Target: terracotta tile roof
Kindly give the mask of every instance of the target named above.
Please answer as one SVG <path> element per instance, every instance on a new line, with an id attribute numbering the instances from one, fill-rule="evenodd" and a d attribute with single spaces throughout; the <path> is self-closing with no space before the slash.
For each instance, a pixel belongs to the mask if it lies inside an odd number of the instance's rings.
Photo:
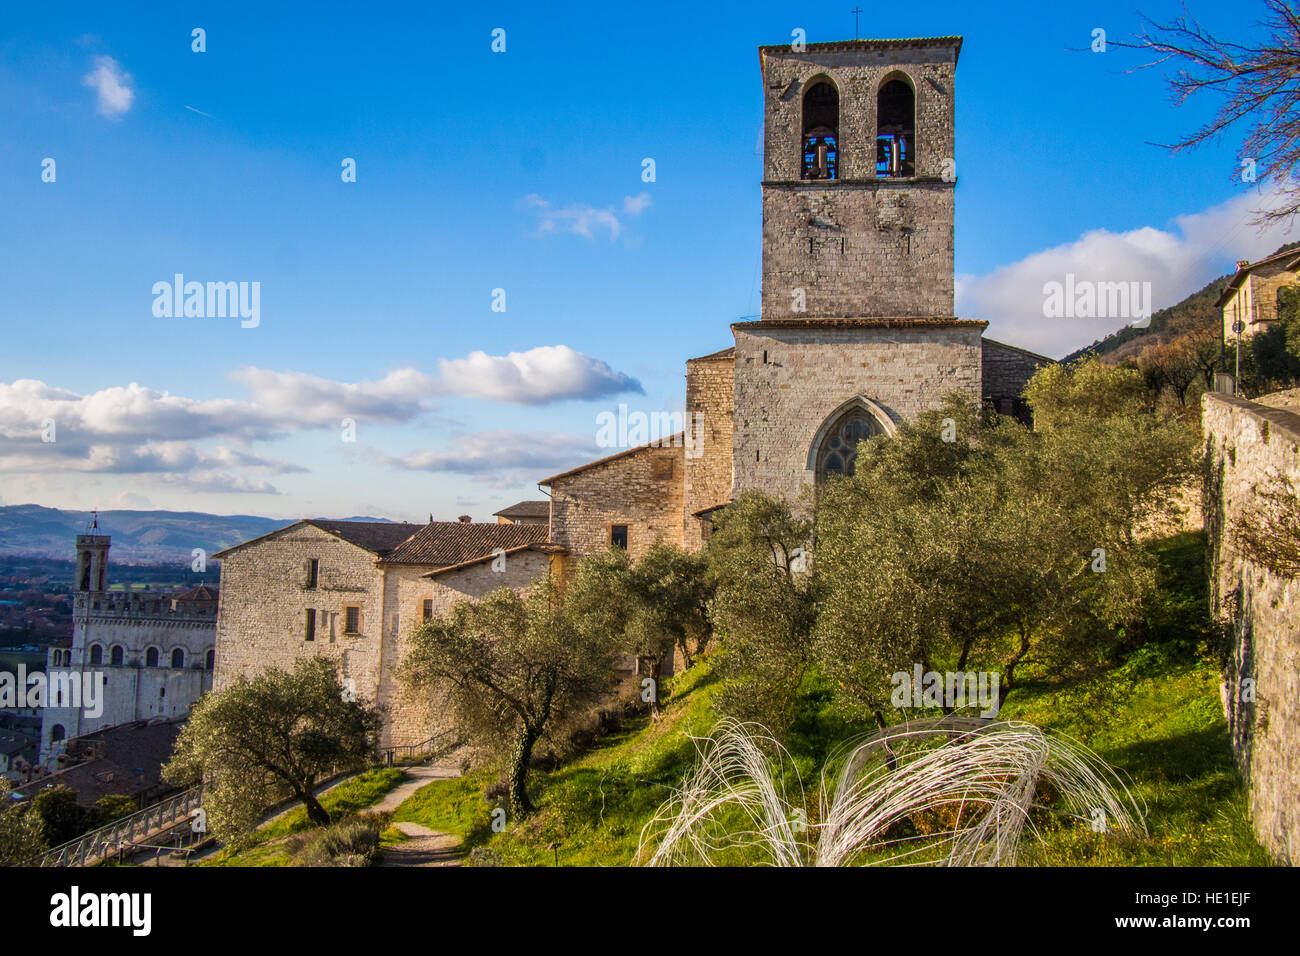
<path id="1" fill-rule="evenodd" d="M 303 525 L 312 525 L 366 550 L 381 556 L 391 550 L 423 526 L 415 523 L 405 523 L 316 519 L 303 519 L 275 530 L 232 546 L 211 556 L 217 559 L 223 559 L 234 552 L 269 539 Z"/>
<path id="2" fill-rule="evenodd" d="M 35 777 L 28 783 L 14 785 L 14 790 L 32 798 L 47 785 L 65 784 L 75 791 L 80 805 L 89 806 L 101 797 L 112 794 L 160 793 L 174 788 L 161 779 L 161 767 L 169 759 L 184 720 L 155 720 L 121 725 L 84 735 L 76 739 L 87 744 L 70 741 L 69 749 L 93 747 L 94 758 L 49 775 Z"/>
<path id="3" fill-rule="evenodd" d="M 536 501 L 529 500 L 520 502 L 494 513 L 494 515 L 513 519 L 520 518 L 538 518 L 549 519 L 550 507 L 550 502 L 546 500 Z"/>
<path id="4" fill-rule="evenodd" d="M 455 522 L 431 522 L 418 530 L 383 558 L 384 563 L 430 565 L 436 568 L 443 568 L 468 562 L 487 556 L 500 549 L 507 550 L 546 543 L 549 529 L 546 525 Z"/>
<path id="5" fill-rule="evenodd" d="M 1300 253 L 1294 248 L 1290 248 L 1239 267 L 1235 271 L 1214 304 L 1214 308 L 1221 308 L 1231 299 L 1246 277 L 1258 267 L 1282 261 L 1286 270 L 1295 271 L 1300 264 Z"/>
<path id="6" fill-rule="evenodd" d="M 318 519 L 309 519 L 305 522 L 353 544 L 383 557 L 422 529 L 422 525 L 411 523 L 345 521 L 333 521 Z"/>
<path id="7" fill-rule="evenodd" d="M 217 588 L 206 585 L 199 585 L 170 596 L 172 600 L 181 601 L 217 601 L 219 597 L 219 592 Z"/>

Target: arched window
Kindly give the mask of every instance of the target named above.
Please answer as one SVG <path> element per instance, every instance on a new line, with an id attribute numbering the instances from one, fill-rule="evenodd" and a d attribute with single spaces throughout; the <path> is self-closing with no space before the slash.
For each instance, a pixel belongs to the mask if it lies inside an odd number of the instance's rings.
<path id="1" fill-rule="evenodd" d="M 155 647 L 149 647 L 146 652 L 146 658 L 145 662 L 147 667 L 157 667 L 159 664 L 159 650 Z"/>
<path id="2" fill-rule="evenodd" d="M 817 454 L 816 475 L 819 483 L 834 475 L 850 476 L 854 474 L 859 442 L 884 431 L 878 421 L 863 408 L 852 407 L 842 414 L 825 433 Z"/>
<path id="3" fill-rule="evenodd" d="M 215 649 L 210 649 L 206 652 L 205 661 L 205 668 L 208 670 L 213 670 L 215 665 Z"/>
<path id="4" fill-rule="evenodd" d="M 65 738 L 66 732 L 62 724 L 55 724 L 51 730 L 51 742 L 56 742 L 61 741 Z"/>
<path id="5" fill-rule="evenodd" d="M 813 83 L 804 94 L 802 121 L 802 179 L 836 179 L 838 170 L 838 131 L 839 99 L 837 90 L 829 81 L 823 79 Z"/>
<path id="6" fill-rule="evenodd" d="M 177 669 L 184 667 L 185 654 L 183 650 L 179 648 L 177 648 L 172 651 L 171 658 L 171 667 Z"/>
<path id="7" fill-rule="evenodd" d="M 103 647 L 97 643 L 90 646 L 90 664 L 94 666 L 99 666 L 103 664 Z"/>
<path id="8" fill-rule="evenodd" d="M 877 95 L 877 177 L 911 177 L 915 175 L 915 96 L 912 86 L 903 79 L 891 79 L 881 86 Z"/>
<path id="9" fill-rule="evenodd" d="M 110 657 L 110 666 L 122 666 L 124 662 L 124 647 L 121 645 L 115 645 L 111 648 Z"/>

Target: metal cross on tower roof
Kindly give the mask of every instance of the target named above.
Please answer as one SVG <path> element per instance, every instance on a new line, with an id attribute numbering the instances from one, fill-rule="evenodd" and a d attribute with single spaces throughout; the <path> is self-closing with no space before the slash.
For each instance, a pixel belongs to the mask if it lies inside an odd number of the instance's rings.
<path id="1" fill-rule="evenodd" d="M 859 16 L 862 11 L 861 7 L 856 7 L 852 12 L 855 17 L 855 40 L 859 39 Z"/>

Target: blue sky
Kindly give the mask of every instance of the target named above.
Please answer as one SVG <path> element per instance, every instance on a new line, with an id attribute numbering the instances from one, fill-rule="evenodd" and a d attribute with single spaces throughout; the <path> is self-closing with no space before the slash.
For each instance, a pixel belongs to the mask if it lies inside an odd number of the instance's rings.
<path id="1" fill-rule="evenodd" d="M 536 4 L 167 4 L 54 3 L 11 7 L 0 30 L 0 500 L 73 508 L 149 507 L 274 515 L 488 516 L 519 498 L 537 498 L 536 480 L 595 456 L 595 416 L 624 402 L 633 410 L 680 410 L 685 359 L 730 345 L 728 323 L 758 313 L 762 97 L 756 48 L 805 30 L 810 42 L 853 38 L 853 4 L 581 5 L 553 11 Z M 964 35 L 957 77 L 956 257 L 960 315 L 991 320 L 990 336 L 1059 356 L 1123 323 L 1041 318 L 1042 278 L 1068 271 L 1151 279 L 1157 309 L 1286 239 L 1245 226 L 1261 188 L 1238 183 L 1235 140 L 1176 156 L 1158 147 L 1208 117 L 1211 101 L 1174 109 L 1159 71 L 1131 71 L 1141 59 L 1130 51 L 1086 52 L 1095 26 L 1119 39 L 1139 26 L 1130 3 L 983 5 L 941 2 L 862 14 L 862 37 Z M 260 324 L 242 329 L 238 319 L 155 317 L 151 287 L 180 271 L 190 280 L 260 282 Z M 1251 17 L 1194 0 L 1190 8 L 1211 30 L 1249 36 Z M 1162 1 L 1142 8 L 1161 21 L 1180 9 Z M 191 51 L 193 28 L 206 30 L 206 53 Z M 356 160 L 356 183 L 340 180 L 343 159 Z M 506 30 L 506 52 L 491 52 L 493 29 Z M 644 157 L 656 160 L 656 182 L 641 181 Z M 40 442 L 45 419 L 56 421 L 56 442 Z M 356 421 L 355 441 L 342 441 L 342 418 Z M 493 289 L 505 289 L 506 311 L 492 311 Z M 46 157 L 55 160 L 55 182 L 40 177 Z"/>

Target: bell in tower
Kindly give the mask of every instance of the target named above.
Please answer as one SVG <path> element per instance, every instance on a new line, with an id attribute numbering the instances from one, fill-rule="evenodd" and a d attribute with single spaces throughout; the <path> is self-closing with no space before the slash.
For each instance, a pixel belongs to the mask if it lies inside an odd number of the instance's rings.
<path id="1" fill-rule="evenodd" d="M 802 178 L 820 180 L 837 178 L 838 155 L 839 96 L 835 88 L 829 80 L 821 80 L 810 86 L 803 100 L 803 163 Z"/>

